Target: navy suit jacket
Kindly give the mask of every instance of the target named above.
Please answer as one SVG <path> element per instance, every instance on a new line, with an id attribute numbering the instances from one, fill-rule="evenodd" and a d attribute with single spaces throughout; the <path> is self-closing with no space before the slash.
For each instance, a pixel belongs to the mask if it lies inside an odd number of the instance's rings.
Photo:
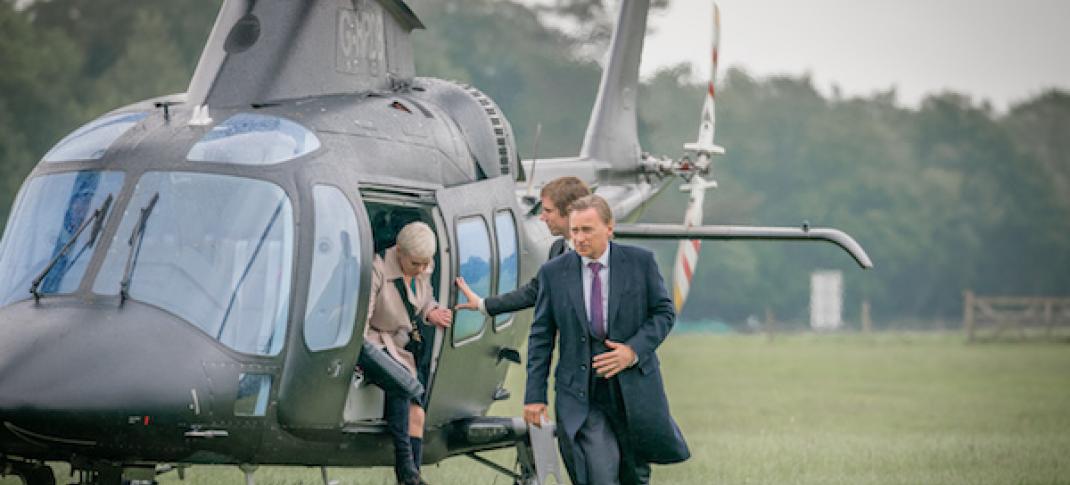
<path id="1" fill-rule="evenodd" d="M 487 297 L 484 301 L 484 307 L 490 316 L 522 310 L 534 306 L 539 292 L 539 286 L 537 276 L 523 286 L 511 292 L 499 295 Z M 568 248 L 565 238 L 558 238 L 552 245 L 549 251 L 548 260 L 552 259 L 566 252 Z"/>
<path id="2" fill-rule="evenodd" d="M 629 345 L 636 353 L 640 362 L 617 375 L 627 416 L 628 426 L 641 460 L 652 463 L 673 463 L 686 460 L 690 453 L 681 433 L 671 416 L 655 351 L 671 330 L 676 315 L 652 253 L 643 248 L 611 243 L 609 266 L 608 339 Z M 583 299 L 581 258 L 576 252 L 569 252 L 545 263 L 538 273 L 539 291 L 528 347 L 527 377 L 525 403 L 547 403 L 547 382 L 556 336 L 560 337 L 559 361 L 555 370 L 556 416 L 558 426 L 571 441 L 586 419 L 589 410 L 592 354 L 590 328 Z"/>

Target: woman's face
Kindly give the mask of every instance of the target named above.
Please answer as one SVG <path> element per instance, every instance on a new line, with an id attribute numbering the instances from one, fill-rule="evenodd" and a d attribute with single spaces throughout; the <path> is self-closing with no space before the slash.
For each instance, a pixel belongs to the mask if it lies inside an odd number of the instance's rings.
<path id="1" fill-rule="evenodd" d="M 397 252 L 399 264 L 404 275 L 411 277 L 417 276 L 426 270 L 431 262 L 431 258 L 422 259 L 411 256 L 399 247 Z"/>

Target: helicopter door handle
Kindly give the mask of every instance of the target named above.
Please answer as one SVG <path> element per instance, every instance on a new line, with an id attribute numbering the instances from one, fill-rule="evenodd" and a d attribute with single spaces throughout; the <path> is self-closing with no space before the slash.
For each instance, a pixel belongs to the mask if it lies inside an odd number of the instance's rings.
<path id="1" fill-rule="evenodd" d="M 497 354 L 497 363 L 500 364 L 504 360 L 512 362 L 516 364 L 521 364 L 521 357 L 518 351 L 514 349 L 506 347 L 499 347 Z"/>
<path id="2" fill-rule="evenodd" d="M 327 375 L 331 378 L 336 378 L 340 376 L 343 368 L 343 364 L 341 359 L 334 359 L 329 365 L 327 369 Z"/>
<path id="3" fill-rule="evenodd" d="M 205 438 L 209 439 L 213 438 L 228 437 L 230 432 L 223 430 L 193 430 L 185 433 L 184 436 L 188 438 Z"/>

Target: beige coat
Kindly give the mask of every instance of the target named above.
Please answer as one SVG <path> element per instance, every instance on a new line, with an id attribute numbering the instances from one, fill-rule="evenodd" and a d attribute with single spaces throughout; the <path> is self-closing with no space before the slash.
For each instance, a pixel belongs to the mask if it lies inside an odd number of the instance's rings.
<path id="1" fill-rule="evenodd" d="M 393 280 L 404 277 L 397 258 L 397 246 L 386 249 L 383 259 L 376 255 L 373 261 L 372 290 L 364 336 L 365 340 L 374 345 L 384 346 L 389 354 L 407 367 L 412 374 L 417 375 L 413 355 L 403 348 L 409 343 L 409 333 L 413 328 L 404 304 L 400 297 Z M 434 298 L 430 279 L 434 268 L 430 265 L 423 273 L 416 276 L 416 293 L 413 294 L 410 287 L 406 284 L 406 296 L 416 310 L 419 318 L 425 323 L 431 311 L 440 306 Z"/>

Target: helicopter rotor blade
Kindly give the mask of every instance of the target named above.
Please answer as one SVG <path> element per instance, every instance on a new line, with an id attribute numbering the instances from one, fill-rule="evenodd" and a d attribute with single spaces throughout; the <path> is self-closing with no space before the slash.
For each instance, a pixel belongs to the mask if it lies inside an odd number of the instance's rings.
<path id="1" fill-rule="evenodd" d="M 719 55 L 720 25 L 720 17 L 718 5 L 714 2 L 713 9 L 710 77 L 707 86 L 707 90 L 701 117 L 698 136 L 696 142 L 683 145 L 686 151 L 695 152 L 698 156 L 697 167 L 701 173 L 705 173 L 711 160 L 711 155 L 719 155 L 724 153 L 724 148 L 716 145 L 714 141 L 716 124 L 716 79 Z"/>
<path id="2" fill-rule="evenodd" d="M 614 228 L 614 237 L 638 239 L 678 239 L 685 238 L 711 240 L 770 240 L 793 241 L 824 241 L 832 243 L 847 251 L 864 270 L 874 268 L 872 261 L 862 247 L 854 238 L 840 230 L 829 228 L 813 228 L 806 225 L 799 227 L 774 227 L 713 225 L 692 226 L 650 223 L 652 224 L 617 224 Z"/>
<path id="3" fill-rule="evenodd" d="M 701 248 L 701 240 L 697 239 L 679 241 L 674 265 L 673 284 L 673 300 L 678 314 L 682 308 L 688 296 L 694 272 L 697 267 Z M 701 175 L 694 175 L 689 183 L 682 186 L 681 190 L 690 191 L 689 203 L 685 211 L 683 227 L 690 228 L 702 225 L 705 190 L 716 187 L 716 182 L 704 180 Z"/>
<path id="4" fill-rule="evenodd" d="M 716 180 L 707 180 L 702 176 L 709 173 L 712 162 L 711 155 L 724 153 L 724 149 L 714 143 L 716 118 L 715 113 L 716 77 L 719 53 L 720 25 L 719 7 L 714 2 L 713 9 L 710 77 L 700 120 L 697 142 L 685 144 L 684 149 L 696 153 L 696 160 L 693 165 L 685 161 L 677 162 L 677 172 L 690 181 L 680 188 L 691 193 L 685 213 L 683 225 L 688 228 L 702 225 L 703 217 L 704 196 L 706 190 L 717 186 Z M 673 284 L 673 299 L 677 314 L 681 311 L 688 296 L 694 272 L 697 267 L 701 246 L 701 239 L 692 239 L 679 241 L 674 265 Z"/>

